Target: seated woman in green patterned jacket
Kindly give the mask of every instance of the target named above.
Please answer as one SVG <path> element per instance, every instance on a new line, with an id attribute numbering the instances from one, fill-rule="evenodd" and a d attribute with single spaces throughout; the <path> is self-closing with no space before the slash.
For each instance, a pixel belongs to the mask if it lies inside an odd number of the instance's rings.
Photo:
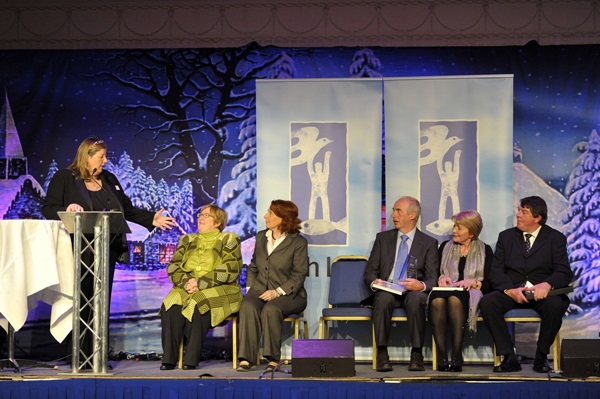
<path id="1" fill-rule="evenodd" d="M 178 246 L 167 268 L 168 277 L 174 285 L 162 304 L 161 311 L 163 356 L 160 370 L 173 370 L 177 361 L 179 345 L 183 336 L 186 344 L 183 365 L 183 370 L 194 370 L 199 363 L 202 351 L 202 345 L 210 328 L 218 325 L 232 314 L 238 312 L 242 298 L 242 292 L 239 283 L 239 275 L 242 268 L 241 245 L 238 234 L 222 231 L 227 223 L 227 212 L 215 205 L 206 205 L 201 208 L 198 220 L 198 234 L 187 234 L 179 238 Z"/>

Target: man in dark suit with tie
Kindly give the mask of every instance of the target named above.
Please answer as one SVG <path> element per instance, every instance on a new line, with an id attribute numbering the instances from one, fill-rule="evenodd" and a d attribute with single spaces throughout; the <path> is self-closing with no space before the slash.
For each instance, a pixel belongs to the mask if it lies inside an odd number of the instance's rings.
<path id="1" fill-rule="evenodd" d="M 502 363 L 494 368 L 494 372 L 512 372 L 521 370 L 521 366 L 514 351 L 514 344 L 503 316 L 507 311 L 517 308 L 533 308 L 541 317 L 541 322 L 533 368 L 535 372 L 546 373 L 551 370 L 547 358 L 552 343 L 562 324 L 562 318 L 570 303 L 568 296 L 564 294 L 548 296 L 551 290 L 568 286 L 573 279 L 566 248 L 566 237 L 558 231 L 546 225 L 547 215 L 547 206 L 544 200 L 537 196 L 522 198 L 516 215 L 517 225 L 500 233 L 497 241 L 495 253 L 491 268 L 490 281 L 495 291 L 485 295 L 480 302 L 480 309 L 485 322 L 494 340 L 498 354 L 504 355 Z M 525 291 L 532 291 L 534 300 L 528 300 L 525 295 Z"/>
<path id="2" fill-rule="evenodd" d="M 381 372 L 392 371 L 387 349 L 391 325 L 391 319 L 394 308 L 403 307 L 406 311 L 412 346 L 409 371 L 424 371 L 422 350 L 426 321 L 425 307 L 429 290 L 435 285 L 439 272 L 437 240 L 423 233 L 416 226 L 422 209 L 417 199 L 410 197 L 402 197 L 395 202 L 392 213 L 395 229 L 382 232 L 377 234 L 366 268 L 364 276 L 365 283 L 375 291 L 373 298 L 373 321 L 377 350 L 376 369 Z M 393 280 L 406 287 L 407 291 L 400 295 L 395 295 L 389 292 L 373 289 L 373 283 Z M 416 260 L 416 276 L 406 277 L 405 266 L 411 256 Z"/>

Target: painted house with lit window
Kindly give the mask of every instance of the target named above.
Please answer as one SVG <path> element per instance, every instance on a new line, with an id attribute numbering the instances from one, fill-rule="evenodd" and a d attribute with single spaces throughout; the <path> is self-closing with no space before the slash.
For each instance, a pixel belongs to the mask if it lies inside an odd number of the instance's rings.
<path id="1" fill-rule="evenodd" d="M 128 241 L 130 253 L 130 262 L 127 268 L 133 270 L 156 270 L 165 269 L 172 257 L 177 247 L 179 237 L 187 233 L 178 226 L 173 227 L 175 228 L 165 230 L 155 229 L 142 238 L 133 238 L 132 241 L 130 235 Z M 139 237 L 138 233 L 133 235 Z"/>

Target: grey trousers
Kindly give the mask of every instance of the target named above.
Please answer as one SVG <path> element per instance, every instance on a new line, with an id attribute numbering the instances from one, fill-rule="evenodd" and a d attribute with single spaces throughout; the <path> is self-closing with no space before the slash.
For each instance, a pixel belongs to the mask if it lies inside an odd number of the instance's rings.
<path id="1" fill-rule="evenodd" d="M 307 305 L 307 299 L 300 296 L 293 297 L 286 295 L 267 302 L 260 299 L 257 294 L 249 293 L 243 299 L 239 312 L 238 359 L 248 361 L 253 364 L 256 360 L 259 352 L 259 342 L 262 335 L 263 339 L 263 356 L 269 360 L 279 362 L 281 355 L 282 331 L 283 319 L 289 315 L 303 312 Z"/>

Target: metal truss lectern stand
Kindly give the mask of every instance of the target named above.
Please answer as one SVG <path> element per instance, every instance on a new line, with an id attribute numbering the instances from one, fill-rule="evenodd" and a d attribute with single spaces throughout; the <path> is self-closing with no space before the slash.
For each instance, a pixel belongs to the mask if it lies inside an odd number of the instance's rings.
<path id="1" fill-rule="evenodd" d="M 73 307 L 72 350 L 72 374 L 76 374 L 87 368 L 91 368 L 93 373 L 107 374 L 108 343 L 109 297 L 109 250 L 111 234 L 126 233 L 130 231 L 121 211 L 57 212 L 69 233 L 73 234 L 74 272 Z M 94 283 L 93 293 L 89 299 L 81 289 L 81 283 L 86 278 L 92 278 Z M 84 353 L 81 349 L 83 338 L 89 333 L 93 338 L 93 346 L 92 353 Z M 93 260 L 91 264 L 86 264 L 81 255 L 90 251 Z M 83 311 L 89 311 L 90 317 L 86 320 L 82 320 L 80 316 Z"/>

